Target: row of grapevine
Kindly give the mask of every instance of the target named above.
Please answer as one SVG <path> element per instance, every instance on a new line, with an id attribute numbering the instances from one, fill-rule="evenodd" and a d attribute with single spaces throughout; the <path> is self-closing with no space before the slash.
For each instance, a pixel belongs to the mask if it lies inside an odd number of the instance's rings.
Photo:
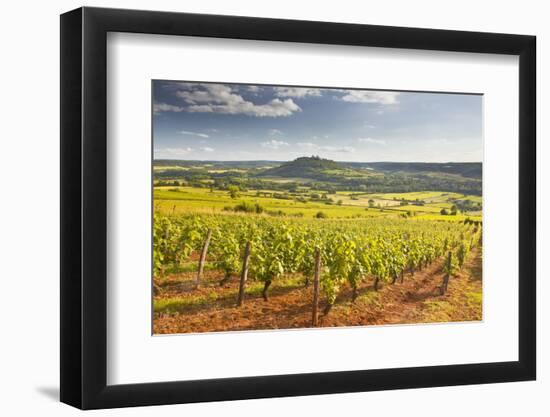
<path id="1" fill-rule="evenodd" d="M 343 286 L 347 284 L 352 288 L 354 300 L 360 285 L 367 279 L 374 279 L 374 289 L 378 290 L 380 283 L 403 281 L 406 275 L 422 269 L 444 256 L 448 257 L 445 267 L 445 276 L 452 276 L 464 263 L 471 248 L 479 243 L 482 229 L 476 224 L 452 222 L 414 221 L 398 219 L 333 220 L 301 219 L 286 220 L 259 216 L 189 214 L 169 217 L 155 212 L 153 232 L 154 244 L 154 276 L 161 276 L 169 265 L 177 264 L 186 260 L 195 252 L 204 251 L 204 240 L 209 236 L 208 257 L 223 274 L 222 284 L 241 271 L 244 250 L 249 241 L 252 248 L 248 274 L 251 279 L 264 283 L 263 296 L 267 302 L 270 286 L 284 275 L 298 273 L 302 274 L 306 286 L 313 275 L 315 264 L 315 249 L 319 248 L 322 268 L 320 278 L 321 289 L 326 299 L 325 313 L 329 312 Z"/>

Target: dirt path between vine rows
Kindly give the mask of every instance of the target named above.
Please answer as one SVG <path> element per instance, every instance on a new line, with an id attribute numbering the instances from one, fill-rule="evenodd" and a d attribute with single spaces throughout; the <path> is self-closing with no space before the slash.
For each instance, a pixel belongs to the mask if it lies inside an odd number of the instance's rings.
<path id="1" fill-rule="evenodd" d="M 196 273 L 173 274 L 160 283 L 160 292 L 154 299 L 153 329 L 155 334 L 186 333 L 245 330 L 302 328 L 311 327 L 312 303 L 312 286 L 304 287 L 302 276 L 289 276 L 274 283 L 267 303 L 261 296 L 262 284 L 252 282 L 248 285 L 245 303 L 241 308 L 235 307 L 238 289 L 236 276 L 226 285 L 220 287 L 221 271 L 205 271 L 203 285 L 198 289 L 192 288 Z M 360 288 L 358 298 L 352 303 L 352 289 L 345 286 L 340 293 L 334 307 L 327 316 L 320 315 L 319 325 L 323 327 L 425 323 L 482 320 L 482 258 L 480 249 L 475 247 L 470 254 L 461 271 L 451 278 L 447 294 L 441 295 L 439 289 L 443 278 L 442 259 L 421 271 L 405 275 L 403 283 L 386 284 L 375 292 L 371 280 L 367 280 Z M 322 298 L 321 309 L 325 306 Z"/>

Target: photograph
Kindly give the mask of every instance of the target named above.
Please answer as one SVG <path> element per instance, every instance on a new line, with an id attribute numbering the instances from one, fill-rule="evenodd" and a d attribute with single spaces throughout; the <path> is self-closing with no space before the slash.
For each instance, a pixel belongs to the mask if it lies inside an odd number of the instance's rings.
<path id="1" fill-rule="evenodd" d="M 307 328 L 482 321 L 482 224 L 483 96 L 479 94 L 407 91 L 152 80 L 153 282 L 153 334 L 170 334 Z"/>

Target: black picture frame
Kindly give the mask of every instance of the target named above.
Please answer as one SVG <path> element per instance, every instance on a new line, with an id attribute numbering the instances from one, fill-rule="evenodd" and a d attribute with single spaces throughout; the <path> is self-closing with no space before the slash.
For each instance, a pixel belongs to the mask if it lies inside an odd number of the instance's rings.
<path id="1" fill-rule="evenodd" d="M 536 222 L 536 38 L 532 36 L 274 19 L 97 8 L 84 7 L 61 15 L 61 359 L 61 401 L 82 409 L 91 409 L 336 393 L 534 380 L 536 376 Z M 519 56 L 519 312 L 519 361 L 505 362 L 264 376 L 107 386 L 107 179 L 106 42 L 108 32 L 120 32 L 328 44 L 514 55 Z"/>

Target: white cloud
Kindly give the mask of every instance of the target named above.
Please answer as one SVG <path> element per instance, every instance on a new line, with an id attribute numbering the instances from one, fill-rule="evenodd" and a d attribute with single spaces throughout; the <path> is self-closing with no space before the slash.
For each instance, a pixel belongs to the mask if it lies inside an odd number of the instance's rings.
<path id="1" fill-rule="evenodd" d="M 277 129 L 270 129 L 268 132 L 268 133 L 270 136 L 274 136 L 283 135 L 283 132 L 281 130 Z"/>
<path id="2" fill-rule="evenodd" d="M 256 104 L 246 100 L 238 94 L 235 94 L 230 87 L 220 84 L 200 84 L 201 89 L 183 90 L 178 91 L 176 95 L 184 100 L 190 106 L 183 108 L 189 112 L 222 113 L 225 114 L 243 114 L 258 117 L 275 117 L 288 116 L 302 109 L 291 99 L 282 100 L 277 98 L 272 100 L 265 104 Z"/>
<path id="3" fill-rule="evenodd" d="M 261 90 L 259 86 L 251 85 L 247 87 L 247 90 L 252 93 L 257 93 Z"/>
<path id="4" fill-rule="evenodd" d="M 276 149 L 278 149 L 282 147 L 289 146 L 289 143 L 272 139 L 272 140 L 264 142 L 261 143 L 261 146 L 265 148 Z"/>
<path id="5" fill-rule="evenodd" d="M 153 105 L 153 111 L 156 115 L 162 112 L 180 112 L 184 111 L 184 108 L 179 106 L 172 105 L 165 103 L 161 103 L 155 102 Z"/>
<path id="6" fill-rule="evenodd" d="M 204 152 L 213 152 L 214 150 L 214 148 L 208 147 L 201 147 L 200 150 Z"/>
<path id="7" fill-rule="evenodd" d="M 311 151 L 320 151 L 335 152 L 339 152 L 348 153 L 355 152 L 355 148 L 348 146 L 340 146 L 320 145 L 310 142 L 298 142 L 297 144 L 300 148 Z"/>
<path id="8" fill-rule="evenodd" d="M 366 138 L 360 138 L 356 140 L 361 143 L 368 143 L 380 145 L 386 145 L 386 141 L 383 139 L 377 139 L 368 137 Z"/>
<path id="9" fill-rule="evenodd" d="M 321 96 L 321 90 L 316 88 L 289 87 L 274 87 L 275 95 L 278 97 L 285 97 L 302 98 L 308 96 L 317 96 L 315 97 Z"/>
<path id="10" fill-rule="evenodd" d="M 204 138 L 209 138 L 209 135 L 202 133 L 195 132 L 182 130 L 183 131 L 179 131 L 179 133 L 185 135 L 189 135 L 196 136 Z"/>
<path id="11" fill-rule="evenodd" d="M 174 159 L 181 158 L 186 156 L 193 151 L 193 148 L 187 147 L 181 148 L 165 148 L 155 149 L 154 153 L 155 159 Z"/>
<path id="12" fill-rule="evenodd" d="M 385 105 L 398 103 L 397 97 L 399 96 L 400 92 L 376 91 L 354 90 L 345 90 L 345 95 L 341 97 L 341 100 L 349 102 L 360 103 L 376 103 Z"/>
<path id="13" fill-rule="evenodd" d="M 365 124 L 365 127 L 371 129 L 377 128 L 376 127 L 376 126 L 371 124 Z"/>
<path id="14" fill-rule="evenodd" d="M 333 146 L 323 146 L 319 149 L 333 152 L 339 152 L 350 153 L 355 152 L 355 148 L 354 148 L 350 146 L 335 147 Z"/>
<path id="15" fill-rule="evenodd" d="M 228 104 L 214 105 L 210 104 L 200 105 L 193 105 L 186 108 L 187 112 L 223 113 L 224 114 L 244 114 L 259 117 L 272 117 L 289 116 L 294 112 L 301 111 L 301 108 L 299 107 L 290 99 L 282 101 L 278 99 L 274 99 L 267 104 L 261 105 L 256 105 L 250 102 L 244 101 L 235 105 Z"/>

